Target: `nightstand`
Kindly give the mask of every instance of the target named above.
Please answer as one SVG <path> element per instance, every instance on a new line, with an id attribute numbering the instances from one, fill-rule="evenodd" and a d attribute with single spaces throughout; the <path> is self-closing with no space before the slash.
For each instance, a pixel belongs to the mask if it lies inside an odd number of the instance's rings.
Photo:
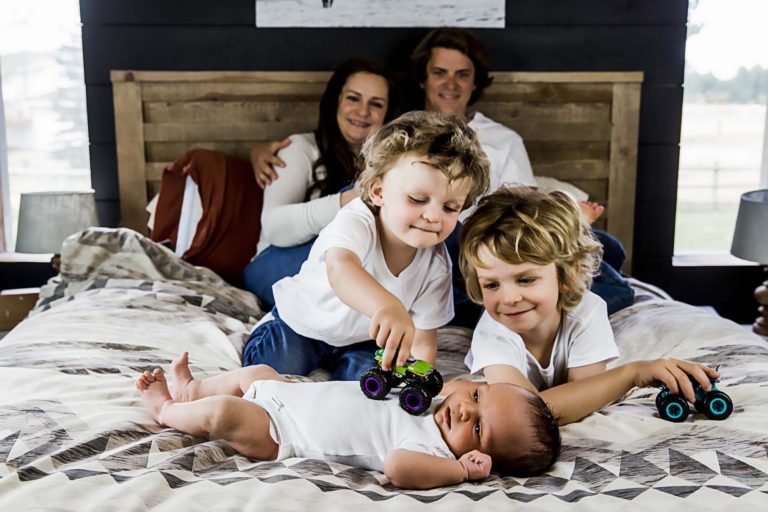
<path id="1" fill-rule="evenodd" d="M 38 298 L 40 288 L 24 288 L 22 289 L 12 289 L 0 291 L 0 331 L 8 331 L 14 327 L 25 318 L 28 313 L 34 306 Z"/>

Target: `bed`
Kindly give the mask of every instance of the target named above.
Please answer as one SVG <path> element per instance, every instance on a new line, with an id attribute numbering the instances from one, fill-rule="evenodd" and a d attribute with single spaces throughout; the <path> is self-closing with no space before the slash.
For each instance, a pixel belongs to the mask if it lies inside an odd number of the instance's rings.
<path id="1" fill-rule="evenodd" d="M 67 238 L 61 252 L 61 273 L 42 288 L 38 303 L 29 316 L 0 341 L 0 510 L 147 509 L 160 506 L 170 510 L 403 510 L 464 510 L 470 507 L 561 510 L 668 509 L 685 510 L 762 509 L 768 498 L 768 344 L 748 330 L 700 308 L 673 301 L 659 289 L 635 280 L 636 303 L 610 317 L 623 362 L 641 358 L 680 357 L 719 366 L 723 375 L 720 387 L 732 397 L 736 409 L 729 419 L 718 423 L 697 415 L 678 425 L 659 418 L 654 405 L 656 389 L 638 389 L 581 422 L 563 427 L 563 454 L 545 475 L 525 479 L 493 477 L 485 481 L 425 491 L 405 491 L 394 488 L 382 474 L 322 461 L 294 458 L 279 462 L 255 462 L 239 455 L 221 441 L 195 437 L 157 426 L 144 410 L 133 384 L 138 372 L 169 364 L 181 351 L 190 351 L 192 372 L 199 378 L 240 366 L 240 350 L 253 324 L 263 313 L 252 295 L 229 285 L 207 268 L 193 266 L 135 230 L 92 228 Z M 527 82 L 511 72 L 495 85 L 509 84 L 508 92 L 489 93 L 484 111 L 499 119 L 504 108 L 529 138 L 535 172 L 556 168 L 560 178 L 595 189 L 594 196 L 617 206 L 617 193 L 634 194 L 634 165 L 628 166 L 636 152 L 636 126 L 640 84 L 617 75 L 557 74 Z M 145 134 L 127 147 L 118 138 L 121 184 L 136 182 L 127 197 L 150 194 L 162 165 L 186 146 L 159 133 L 194 131 L 175 119 L 222 119 L 212 111 L 230 101 L 252 100 L 253 92 L 242 85 L 243 74 L 202 74 L 206 85 L 185 82 L 186 74 L 159 74 L 171 82 L 142 82 L 143 72 L 135 72 L 130 80 L 115 82 L 118 136 L 128 128 L 119 124 L 126 118 Z M 553 141 L 545 128 L 523 130 L 526 118 L 547 127 L 545 98 L 562 98 L 565 90 L 585 98 L 612 98 L 605 107 L 565 106 L 563 117 L 603 140 L 591 145 L 562 130 Z M 448 379 L 465 374 L 462 360 L 472 333 L 464 328 L 442 328 L 440 332 L 438 366 Z M 320 89 L 312 85 L 289 101 L 283 86 L 271 89 L 273 106 L 251 109 L 281 118 L 276 112 L 303 94 L 316 95 Z M 195 131 L 196 142 L 218 149 L 247 152 L 246 140 L 207 140 Z M 586 129 L 586 110 L 611 114 L 607 127 Z M 134 111 L 119 105 L 120 84 L 135 87 Z M 616 107 L 616 91 L 627 87 L 637 93 L 635 100 Z M 173 103 L 169 93 L 185 98 L 207 98 L 188 108 Z M 223 76 L 232 88 L 210 97 L 211 84 Z M 263 84 L 287 78 L 281 74 L 249 74 Z M 133 217 L 143 228 L 143 204 L 129 210 Z M 567 76 L 601 92 L 582 92 Z M 277 136 L 278 132 L 251 132 L 251 138 Z M 615 217 L 615 208 L 605 219 L 609 231 Z M 153 124 L 174 125 L 168 130 L 148 127 Z M 143 117 L 155 108 L 159 113 L 156 119 Z M 210 136 L 221 133 L 213 120 Z M 615 122 L 629 128 L 614 130 Z"/>

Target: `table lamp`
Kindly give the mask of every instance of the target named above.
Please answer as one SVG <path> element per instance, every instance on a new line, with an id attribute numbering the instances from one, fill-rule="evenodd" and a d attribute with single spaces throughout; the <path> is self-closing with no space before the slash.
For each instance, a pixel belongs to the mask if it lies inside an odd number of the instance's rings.
<path id="1" fill-rule="evenodd" d="M 766 265 L 768 264 L 768 189 L 745 192 L 741 197 L 731 250 L 731 254 L 740 258 Z M 760 305 L 758 309 L 759 315 L 753 325 L 753 332 L 763 336 L 768 336 L 768 279 L 755 289 L 755 297 Z"/>
<path id="2" fill-rule="evenodd" d="M 95 204 L 94 191 L 81 192 L 34 192 L 21 194 L 19 211 L 16 252 L 21 253 L 53 253 L 52 265 L 58 270 L 58 258 L 63 240 L 70 235 L 86 228 L 99 225 Z"/>

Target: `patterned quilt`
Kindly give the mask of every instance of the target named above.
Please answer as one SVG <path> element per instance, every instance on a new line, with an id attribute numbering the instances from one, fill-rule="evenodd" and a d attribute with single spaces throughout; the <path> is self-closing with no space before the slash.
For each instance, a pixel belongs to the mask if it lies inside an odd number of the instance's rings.
<path id="1" fill-rule="evenodd" d="M 763 510 L 768 500 L 768 344 L 741 327 L 700 309 L 640 291 L 640 301 L 611 318 L 623 361 L 660 356 L 683 357 L 719 366 L 723 377 L 720 387 L 732 397 L 736 411 L 722 423 L 697 415 L 678 425 L 659 419 L 654 406 L 655 389 L 637 389 L 615 404 L 563 429 L 563 453 L 557 464 L 545 475 L 526 479 L 493 477 L 486 481 L 424 491 L 399 491 L 380 473 L 322 461 L 296 458 L 278 462 L 257 462 L 239 455 L 222 441 L 195 437 L 157 426 L 145 412 L 132 382 L 140 371 L 168 365 L 181 351 L 190 351 L 193 372 L 197 378 L 238 367 L 241 347 L 252 325 L 263 314 L 252 295 L 228 285 L 210 271 L 184 263 L 169 251 L 130 230 L 91 229 L 69 238 L 63 247 L 61 274 L 47 283 L 31 316 L 0 341 L 0 510 L 144 510 L 160 506 L 168 510 L 282 510 L 413 509 L 465 510 L 471 507 L 543 510 L 707 510 Z M 438 366 L 449 378 L 466 371 L 461 362 L 472 334 L 465 329 L 441 329 Z"/>

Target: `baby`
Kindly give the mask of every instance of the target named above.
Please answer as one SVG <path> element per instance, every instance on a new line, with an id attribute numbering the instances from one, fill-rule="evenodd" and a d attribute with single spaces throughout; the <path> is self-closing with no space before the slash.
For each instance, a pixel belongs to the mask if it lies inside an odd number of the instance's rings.
<path id="1" fill-rule="evenodd" d="M 258 460 L 280 460 L 290 457 L 308 457 L 343 463 L 384 472 L 394 485 L 405 488 L 425 489 L 487 478 L 491 469 L 504 475 L 529 476 L 543 472 L 555 462 L 560 450 L 560 438 L 556 420 L 540 397 L 522 387 L 505 383 L 446 383 L 442 394 L 434 401 L 429 415 L 413 416 L 400 409 L 397 400 L 373 401 L 362 395 L 358 383 L 345 381 L 293 383 L 266 365 L 244 367 L 201 380 L 194 379 L 189 369 L 188 354 L 184 353 L 170 365 L 174 384 L 174 397 L 170 393 L 163 370 L 146 371 L 135 381 L 147 409 L 157 422 L 196 436 L 210 435 L 223 439 L 241 454 Z"/>

